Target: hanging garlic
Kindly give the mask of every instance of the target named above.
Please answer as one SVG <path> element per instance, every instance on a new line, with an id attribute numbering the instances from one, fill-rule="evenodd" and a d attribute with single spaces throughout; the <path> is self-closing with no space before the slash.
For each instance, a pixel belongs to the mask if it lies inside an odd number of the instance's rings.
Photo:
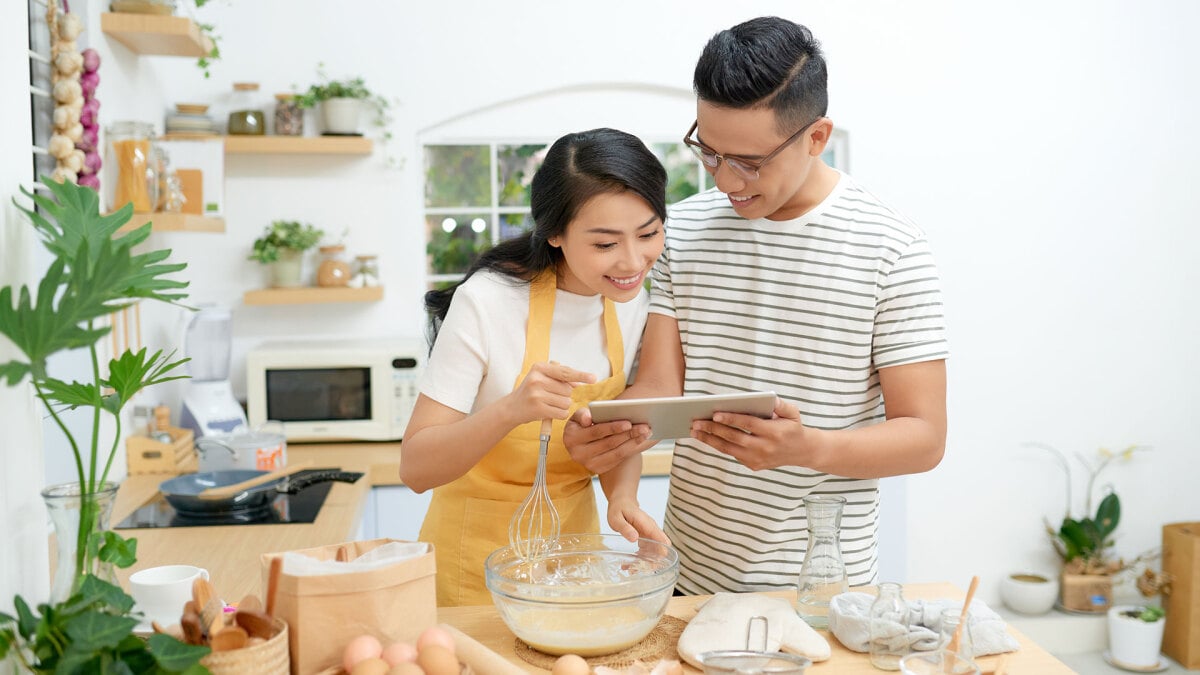
<path id="1" fill-rule="evenodd" d="M 54 84 L 53 93 L 55 100 L 61 103 L 70 103 L 78 100 L 81 107 L 82 105 L 82 88 L 78 81 L 67 79 L 63 79 Z"/>
<path id="2" fill-rule="evenodd" d="M 61 165 L 59 165 L 51 175 L 52 180 L 59 182 L 77 182 L 78 177 L 77 173 Z"/>
<path id="3" fill-rule="evenodd" d="M 53 112 L 53 124 L 56 130 L 61 130 L 66 129 L 73 125 L 77 118 L 72 108 L 65 105 L 60 105 L 55 108 Z"/>
<path id="4" fill-rule="evenodd" d="M 64 134 L 71 140 L 73 144 L 77 143 L 81 138 L 83 133 L 83 126 L 77 122 L 70 127 L 70 128 L 66 130 Z"/>
<path id="5" fill-rule="evenodd" d="M 81 71 L 83 67 L 84 62 L 82 54 L 75 52 L 61 52 L 54 58 L 54 65 L 56 70 L 60 75 L 69 76 Z"/>
<path id="6" fill-rule="evenodd" d="M 77 174 L 84 168 L 85 153 L 81 150 L 75 149 L 66 157 L 61 160 L 61 166 Z"/>
<path id="7" fill-rule="evenodd" d="M 72 13 L 64 13 L 58 24 L 58 36 L 63 40 L 70 41 L 74 41 L 83 30 L 83 24 L 76 14 Z"/>
<path id="8" fill-rule="evenodd" d="M 74 144 L 71 139 L 64 135 L 56 133 L 52 135 L 49 141 L 47 149 L 51 155 L 61 160 L 68 156 L 75 149 Z"/>

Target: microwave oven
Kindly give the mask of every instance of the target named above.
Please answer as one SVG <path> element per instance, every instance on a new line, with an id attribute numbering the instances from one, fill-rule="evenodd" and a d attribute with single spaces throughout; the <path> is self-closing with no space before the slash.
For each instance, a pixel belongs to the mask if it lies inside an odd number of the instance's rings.
<path id="1" fill-rule="evenodd" d="M 283 341 L 263 343 L 247 353 L 247 417 L 252 428 L 269 421 L 282 422 L 286 439 L 297 441 L 331 441 L 348 440 L 385 441 L 401 439 L 417 397 L 418 380 L 425 361 L 426 348 L 423 340 L 389 339 L 385 340 Z"/>

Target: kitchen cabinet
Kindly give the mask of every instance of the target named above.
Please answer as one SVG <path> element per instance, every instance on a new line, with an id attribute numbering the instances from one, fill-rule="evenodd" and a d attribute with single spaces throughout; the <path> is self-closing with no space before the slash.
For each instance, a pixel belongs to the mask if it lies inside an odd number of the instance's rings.
<path id="1" fill-rule="evenodd" d="M 213 47 L 212 41 L 202 34 L 198 25 L 188 18 L 175 16 L 109 12 L 101 14 L 101 30 L 137 54 L 191 57 L 200 57 L 210 53 Z"/>

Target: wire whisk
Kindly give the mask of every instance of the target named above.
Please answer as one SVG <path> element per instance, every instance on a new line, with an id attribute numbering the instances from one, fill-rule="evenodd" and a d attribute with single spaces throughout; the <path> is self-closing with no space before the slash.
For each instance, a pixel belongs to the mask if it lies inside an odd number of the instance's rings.
<path id="1" fill-rule="evenodd" d="M 547 548 L 550 540 L 559 537 L 561 525 L 560 518 L 551 498 L 546 480 L 546 465 L 552 425 L 552 419 L 548 418 L 542 421 L 539 437 L 539 453 L 535 477 L 530 491 L 511 519 L 508 532 L 510 545 L 521 558 L 527 559 L 536 557 Z"/>

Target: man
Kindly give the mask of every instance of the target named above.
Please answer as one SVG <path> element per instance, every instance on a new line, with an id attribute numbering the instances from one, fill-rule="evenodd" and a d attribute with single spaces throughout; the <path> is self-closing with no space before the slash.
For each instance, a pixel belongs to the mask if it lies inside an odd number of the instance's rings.
<path id="1" fill-rule="evenodd" d="M 713 175 L 716 188 L 676 204 L 669 213 L 666 247 L 653 271 L 651 304 L 636 381 L 621 398 L 771 390 L 779 396 L 773 420 L 726 413 L 693 423 L 692 437 L 676 442 L 664 529 L 681 555 L 678 591 L 688 594 L 794 588 L 809 536 L 802 498 L 809 494 L 839 494 L 847 497 L 840 540 L 851 586 L 875 582 L 877 571 L 878 478 L 931 470 L 943 457 L 946 433 L 944 320 L 937 271 L 923 232 L 820 158 L 834 128 L 827 116 L 826 67 L 819 45 L 806 27 L 778 17 L 751 19 L 712 37 L 696 65 L 697 119 L 685 139 Z M 624 421 L 593 425 L 585 409 L 568 426 L 563 437 L 574 459 L 600 473 L 649 446 L 649 428 Z"/>

